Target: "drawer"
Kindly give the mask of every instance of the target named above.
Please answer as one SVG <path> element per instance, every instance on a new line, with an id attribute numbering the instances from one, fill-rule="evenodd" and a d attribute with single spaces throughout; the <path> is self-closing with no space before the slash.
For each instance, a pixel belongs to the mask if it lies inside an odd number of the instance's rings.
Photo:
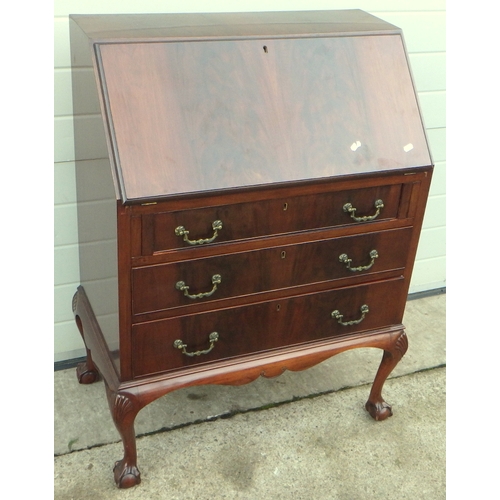
<path id="1" fill-rule="evenodd" d="M 398 210 L 401 196 L 402 184 L 393 184 L 359 189 L 280 198 L 168 212 L 146 214 L 142 215 L 142 255 L 150 255 L 159 252 L 202 245 L 208 245 L 244 239 L 351 224 L 366 224 L 371 222 L 392 219 L 398 217 Z M 384 207 L 379 206 L 380 199 Z"/>
<path id="2" fill-rule="evenodd" d="M 353 287 L 348 287 L 331 291 L 271 301 L 245 306 L 139 324 L 132 327 L 132 354 L 133 376 L 138 377 L 224 359 L 332 337 L 340 337 L 401 323 L 405 300 L 404 289 L 405 281 L 401 278 Z M 215 342 L 210 335 L 215 333 L 218 338 Z M 332 316 L 333 311 L 338 311 L 337 316 Z"/>
<path id="3" fill-rule="evenodd" d="M 294 245 L 290 245 L 166 264 L 137 268 L 132 270 L 133 304 L 133 315 L 139 315 L 207 302 L 293 287 L 303 285 L 363 275 L 373 275 L 385 271 L 404 268 L 410 240 L 412 228 L 405 228 L 363 234 Z"/>

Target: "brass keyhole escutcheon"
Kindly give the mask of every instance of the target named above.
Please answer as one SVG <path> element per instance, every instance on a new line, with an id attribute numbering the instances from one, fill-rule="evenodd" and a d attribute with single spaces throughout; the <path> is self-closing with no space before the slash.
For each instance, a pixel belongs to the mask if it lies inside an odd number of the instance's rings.
<path id="1" fill-rule="evenodd" d="M 278 305 L 277 303 L 276 310 L 278 313 L 281 309 L 281 305 L 279 304 Z"/>
<path id="2" fill-rule="evenodd" d="M 288 204 L 286 201 L 283 205 L 283 211 L 286 211 L 288 208 Z"/>
<path id="3" fill-rule="evenodd" d="M 280 255 L 281 257 L 281 259 L 285 259 L 286 257 L 286 251 L 282 251 Z"/>

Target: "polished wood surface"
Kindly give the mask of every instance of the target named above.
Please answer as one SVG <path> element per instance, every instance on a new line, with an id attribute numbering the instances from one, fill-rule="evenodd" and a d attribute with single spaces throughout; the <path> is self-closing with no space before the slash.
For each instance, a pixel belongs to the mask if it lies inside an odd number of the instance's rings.
<path id="1" fill-rule="evenodd" d="M 344 191 L 333 191 L 300 196 L 293 196 L 227 205 L 223 204 L 195 209 L 163 212 L 159 206 L 157 213 L 143 216 L 143 254 L 147 254 L 175 248 L 183 248 L 190 246 L 175 234 L 175 227 L 182 226 L 189 230 L 191 239 L 204 238 L 213 234 L 211 227 L 213 221 L 220 220 L 223 225 L 215 241 L 221 242 L 345 225 L 354 223 L 353 219 L 342 208 L 348 202 L 357 208 L 358 215 L 370 215 L 376 213 L 375 202 L 380 199 L 384 202 L 384 207 L 377 218 L 378 221 L 396 218 L 398 214 L 402 184 L 391 184 Z"/>
<path id="2" fill-rule="evenodd" d="M 221 307 L 222 299 L 237 297 L 247 300 L 249 295 L 307 285 L 311 283 L 328 282 L 328 286 L 335 286 L 331 280 L 371 280 L 380 279 L 380 272 L 404 269 L 411 233 L 411 228 L 379 232 L 308 243 L 287 245 L 247 252 L 241 252 L 168 264 L 138 267 L 132 271 L 133 312 L 137 315 L 172 309 L 174 313 L 179 314 L 178 308 L 184 308 L 186 313 L 191 312 L 192 306 L 208 308 Z M 220 284 L 210 296 L 192 300 L 174 286 L 182 280 L 189 286 L 189 294 L 209 293 L 213 289 L 212 278 L 215 274 L 221 276 Z M 345 254 L 352 262 L 349 267 L 339 258 Z M 375 250 L 378 257 L 372 259 L 369 254 Z M 366 270 L 350 270 L 371 266 Z M 265 297 L 254 297 L 261 300 Z"/>
<path id="3" fill-rule="evenodd" d="M 138 353 L 134 358 L 133 376 L 137 377 L 199 364 L 212 362 L 245 354 L 261 352 L 311 341 L 356 333 L 362 331 L 402 323 L 401 311 L 394 307 L 387 307 L 386 303 L 397 303 L 404 281 L 400 278 L 367 285 L 343 288 L 332 291 L 286 299 L 271 300 L 233 309 L 227 309 L 136 325 L 132 332 L 134 351 Z M 187 352 L 207 349 L 209 334 L 214 331 L 220 335 L 211 353 L 198 357 L 187 357 L 172 345 L 179 338 L 188 346 Z M 363 316 L 359 309 L 366 304 L 370 309 L 361 323 L 350 326 L 341 325 L 331 314 L 335 309 L 341 312 L 344 322 L 357 321 Z"/>
<path id="4" fill-rule="evenodd" d="M 177 43 L 101 44 L 98 49 L 100 71 L 107 95 L 107 112 L 121 180 L 123 198 L 129 200 L 249 186 L 265 185 L 430 164 L 429 154 L 402 42 L 400 35 L 348 37 Z M 394 120 L 394 116 L 405 116 L 405 121 Z M 338 70 L 347 66 L 349 71 Z"/>
<path id="5" fill-rule="evenodd" d="M 174 15 L 70 16 L 75 111 L 83 114 L 89 105 L 100 109 L 104 130 L 95 133 L 98 144 L 105 144 L 106 159 L 78 163 L 77 180 L 82 285 L 77 290 L 72 304 L 76 323 L 87 350 L 87 359 L 76 370 L 80 384 L 92 383 L 103 377 L 111 414 L 122 439 L 125 455 L 114 467 L 115 483 L 123 489 L 140 483 L 134 427 L 135 416 L 145 405 L 178 388 L 210 383 L 237 385 L 290 370 L 303 370 L 349 348 L 376 347 L 384 352 L 365 408 L 375 420 L 382 420 L 393 414 L 382 396 L 383 383 L 409 347 L 402 320 L 432 174 L 432 165 L 400 30 L 362 11 Z M 83 156 L 90 137 L 79 125 L 75 129 L 75 149 Z M 94 71 L 95 84 L 81 78 L 85 69 Z"/>
<path id="6" fill-rule="evenodd" d="M 322 36 L 336 34 L 380 34 L 401 33 L 399 28 L 361 10 L 349 9 L 340 11 L 259 12 L 231 13 L 198 13 L 98 15 L 71 15 L 93 42 L 114 41 L 169 40 L 184 41 L 202 38 L 217 40 L 231 38 L 301 37 Z"/>

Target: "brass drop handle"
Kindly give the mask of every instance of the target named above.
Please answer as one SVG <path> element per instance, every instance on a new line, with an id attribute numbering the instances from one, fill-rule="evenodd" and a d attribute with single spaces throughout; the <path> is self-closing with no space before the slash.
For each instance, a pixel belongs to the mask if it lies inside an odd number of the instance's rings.
<path id="1" fill-rule="evenodd" d="M 184 241 L 191 245 L 198 245 L 210 243 L 214 241 L 217 237 L 219 232 L 223 226 L 222 221 L 217 220 L 212 223 L 212 228 L 214 232 L 213 236 L 209 238 L 195 240 L 191 240 L 188 238 L 189 232 L 184 226 L 179 226 L 175 228 L 175 232 L 176 236 L 183 236 Z"/>
<path id="2" fill-rule="evenodd" d="M 368 306 L 365 304 L 366 305 L 362 305 L 360 309 L 362 314 L 360 318 L 361 319 L 349 321 L 346 322 L 342 321 L 343 316 L 338 310 L 334 310 L 331 314 L 331 317 L 338 320 L 338 323 L 344 326 L 350 326 L 358 324 L 362 322 L 369 310 Z"/>
<path id="3" fill-rule="evenodd" d="M 217 274 L 212 276 L 212 280 L 213 288 L 209 292 L 205 292 L 196 294 L 189 294 L 189 286 L 186 285 L 184 281 L 178 281 L 175 286 L 177 290 L 183 292 L 185 296 L 191 299 L 197 299 L 209 297 L 217 290 L 217 285 L 221 284 L 221 275 Z"/>
<path id="4" fill-rule="evenodd" d="M 371 260 L 369 264 L 364 266 L 351 267 L 352 258 L 351 260 L 345 253 L 339 256 L 339 261 L 344 264 L 347 269 L 351 271 L 356 272 L 364 271 L 369 269 L 374 265 L 375 259 L 379 257 L 377 250 L 371 250 L 369 254 Z"/>
<path id="5" fill-rule="evenodd" d="M 370 216 L 366 216 L 356 217 L 356 212 L 357 208 L 353 207 L 351 203 L 346 203 L 343 207 L 344 212 L 349 213 L 352 219 L 357 222 L 365 222 L 374 220 L 380 213 L 382 208 L 385 206 L 382 200 L 379 199 L 375 201 L 374 206 L 376 210 L 375 214 Z"/>
<path id="6" fill-rule="evenodd" d="M 186 349 L 187 345 L 183 343 L 183 341 L 179 339 L 175 340 L 173 344 L 174 348 L 181 350 L 184 355 L 191 357 L 198 356 L 202 355 L 207 354 L 213 349 L 215 344 L 219 339 L 219 334 L 216 332 L 212 332 L 209 336 L 210 345 L 208 349 L 192 352 L 187 352 Z"/>

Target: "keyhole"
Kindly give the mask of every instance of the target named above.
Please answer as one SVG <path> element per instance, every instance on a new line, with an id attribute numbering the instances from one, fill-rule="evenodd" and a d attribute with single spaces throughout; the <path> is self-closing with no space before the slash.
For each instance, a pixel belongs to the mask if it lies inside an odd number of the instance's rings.
<path id="1" fill-rule="evenodd" d="M 264 52 L 267 53 L 268 53 L 268 48 L 265 44 L 263 47 Z"/>
<path id="2" fill-rule="evenodd" d="M 281 258 L 284 259 L 286 258 L 286 251 L 282 251 L 281 254 Z"/>
<path id="3" fill-rule="evenodd" d="M 279 303 L 276 307 L 276 311 L 279 312 L 281 308 L 281 306 Z"/>
<path id="4" fill-rule="evenodd" d="M 286 211 L 288 208 L 288 203 L 285 202 L 283 205 L 283 211 Z"/>

